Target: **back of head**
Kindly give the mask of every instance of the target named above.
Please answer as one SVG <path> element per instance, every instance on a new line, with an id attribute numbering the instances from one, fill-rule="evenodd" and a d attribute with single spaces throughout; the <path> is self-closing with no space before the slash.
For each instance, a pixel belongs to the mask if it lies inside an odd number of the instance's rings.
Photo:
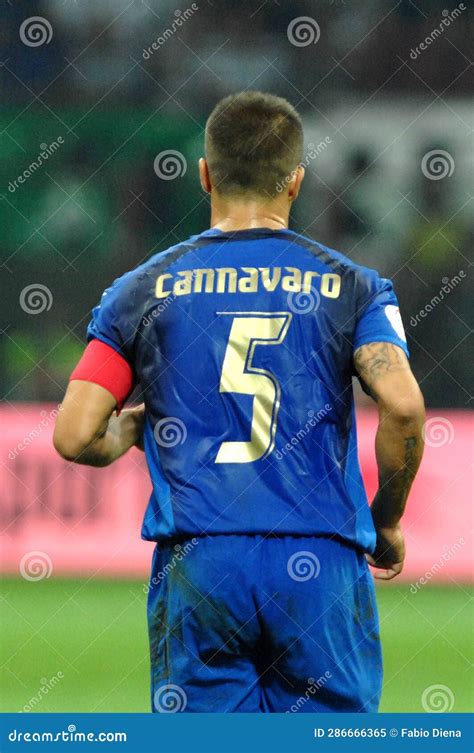
<path id="1" fill-rule="evenodd" d="M 207 163 L 213 188 L 223 197 L 253 197 L 267 200 L 276 197 L 279 187 L 301 162 L 303 149 L 303 130 L 299 115 L 287 100 L 273 95 L 256 91 L 247 91 L 221 99 L 211 114 L 206 124 L 205 147 Z"/>

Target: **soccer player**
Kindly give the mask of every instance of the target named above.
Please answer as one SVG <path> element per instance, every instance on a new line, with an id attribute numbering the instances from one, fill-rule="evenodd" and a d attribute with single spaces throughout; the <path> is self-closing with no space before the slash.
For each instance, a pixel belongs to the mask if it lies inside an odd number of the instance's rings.
<path id="1" fill-rule="evenodd" d="M 378 621 L 370 563 L 377 578 L 388 580 L 402 572 L 405 550 L 400 521 L 422 455 L 423 399 L 408 362 L 406 340 L 392 283 L 333 250 L 288 229 L 289 212 L 302 184 L 303 131 L 299 116 L 289 102 L 266 93 L 243 92 L 220 101 L 206 123 L 204 159 L 199 164 L 202 187 L 211 197 L 211 228 L 158 254 L 114 282 L 93 311 L 86 349 L 71 378 L 55 428 L 54 444 L 67 460 L 98 466 L 110 464 L 133 446 L 143 443 L 153 488 L 143 525 L 142 538 L 157 542 L 153 560 L 148 603 L 152 710 L 198 712 L 375 711 L 383 683 Z M 378 405 L 379 423 L 375 442 L 380 486 L 369 508 L 358 464 L 352 378 L 355 374 Z M 144 391 L 144 407 L 121 409 L 136 384 Z"/>

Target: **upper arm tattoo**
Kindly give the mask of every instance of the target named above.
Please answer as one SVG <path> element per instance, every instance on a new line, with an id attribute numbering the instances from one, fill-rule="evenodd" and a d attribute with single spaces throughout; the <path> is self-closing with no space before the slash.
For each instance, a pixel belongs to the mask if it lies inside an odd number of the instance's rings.
<path id="1" fill-rule="evenodd" d="M 363 345 L 355 351 L 354 358 L 354 363 L 357 371 L 362 380 L 370 387 L 375 382 L 389 372 L 394 372 L 409 369 L 408 360 L 402 350 L 397 346 L 391 343 L 383 342 L 374 342 Z"/>

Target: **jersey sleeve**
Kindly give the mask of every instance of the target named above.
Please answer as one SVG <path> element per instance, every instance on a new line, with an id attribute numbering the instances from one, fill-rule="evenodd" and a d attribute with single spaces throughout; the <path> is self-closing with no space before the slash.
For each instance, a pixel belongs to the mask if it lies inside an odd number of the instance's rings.
<path id="1" fill-rule="evenodd" d="M 409 352 L 404 328 L 399 309 L 399 305 L 391 281 L 377 276 L 369 281 L 365 298 L 357 317 L 353 344 L 354 350 L 365 344 L 372 342 L 388 342 L 399 346 L 409 357 Z"/>
<path id="2" fill-rule="evenodd" d="M 127 273 L 105 290 L 98 305 L 92 311 L 92 317 L 87 329 L 87 337 L 88 345 L 81 360 L 72 374 L 70 379 L 81 379 L 99 384 L 107 389 L 116 398 L 119 411 L 136 384 L 134 349 L 141 318 L 141 309 L 138 303 L 137 278 L 131 273 Z"/>
<path id="3" fill-rule="evenodd" d="M 92 311 L 92 318 L 87 329 L 87 342 L 97 339 L 110 346 L 122 356 L 133 366 L 133 352 L 139 324 L 136 320 L 138 308 L 136 304 L 136 293 L 135 286 L 130 274 L 127 274 L 117 280 L 103 292 L 100 302 Z"/>

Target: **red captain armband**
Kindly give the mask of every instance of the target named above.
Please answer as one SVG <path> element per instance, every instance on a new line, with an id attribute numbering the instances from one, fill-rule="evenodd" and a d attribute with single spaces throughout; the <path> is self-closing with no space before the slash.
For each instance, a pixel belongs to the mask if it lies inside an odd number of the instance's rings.
<path id="1" fill-rule="evenodd" d="M 91 382 L 99 385 L 108 390 L 115 398 L 117 402 L 117 408 L 119 412 L 134 386 L 134 381 L 132 369 L 127 360 L 112 347 L 98 339 L 93 339 L 87 346 L 80 360 L 71 375 L 70 380 L 79 380 Z"/>

